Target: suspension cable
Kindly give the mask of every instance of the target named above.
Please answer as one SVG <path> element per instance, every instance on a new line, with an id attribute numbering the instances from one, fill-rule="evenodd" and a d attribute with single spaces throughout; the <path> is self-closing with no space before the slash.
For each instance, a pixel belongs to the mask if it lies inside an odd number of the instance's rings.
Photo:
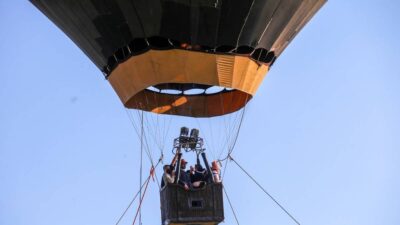
<path id="1" fill-rule="evenodd" d="M 237 224 L 238 225 L 239 225 L 239 222 L 235 211 L 228 195 L 225 188 L 224 187 L 223 185 L 223 190 L 225 195 L 227 199 L 232 212 L 234 216 L 235 220 Z"/>
<path id="2" fill-rule="evenodd" d="M 135 123 L 134 115 L 130 113 L 131 112 L 127 109 L 125 109 L 125 110 L 132 125 L 138 138 L 141 139 L 141 132 L 140 134 L 139 129 Z M 151 165 L 154 165 L 150 150 L 148 149 L 150 149 L 147 142 L 146 135 L 147 134 L 143 133 L 143 137 L 146 145 L 143 146 L 147 148 L 144 148 L 144 149 L 150 161 Z"/>
<path id="3" fill-rule="evenodd" d="M 151 165 L 154 165 L 153 157 L 152 156 L 148 142 L 148 140 L 145 132 L 143 132 L 143 135 L 144 143 L 146 147 L 145 149 L 151 163 Z M 136 110 L 137 114 L 138 114 L 138 118 L 142 118 L 141 117 L 139 110 Z M 142 113 L 144 112 L 142 111 L 141 111 Z"/>
<path id="4" fill-rule="evenodd" d="M 239 165 L 237 161 L 235 160 L 229 155 L 229 159 L 235 163 L 252 181 L 267 195 L 285 212 L 296 224 L 300 225 L 300 224 L 283 206 L 270 194 L 250 175 L 243 167 Z"/>
<path id="5" fill-rule="evenodd" d="M 241 128 L 242 124 L 245 114 L 246 107 L 247 103 L 243 108 L 243 110 L 240 120 L 238 128 L 236 134 L 232 143 L 230 147 L 228 147 L 229 149 L 226 157 L 223 159 L 217 160 L 219 161 L 223 161 L 229 159 L 231 154 L 233 151 L 237 141 Z"/>
<path id="6" fill-rule="evenodd" d="M 155 168 L 152 166 L 150 171 L 150 175 L 148 181 L 147 179 L 146 185 L 144 190 L 143 195 L 140 200 L 137 211 L 134 218 L 132 225 L 134 225 L 136 221 L 136 219 L 141 210 L 141 208 L 145 195 L 145 194 L 147 190 L 150 179 L 150 177 L 153 177 L 154 171 Z M 140 221 L 139 221 L 140 223 L 142 222 Z"/>
<path id="7" fill-rule="evenodd" d="M 139 195 L 142 189 L 146 183 L 150 178 L 150 175 L 146 180 L 141 186 L 137 193 L 136 193 L 131 201 L 127 207 L 117 221 L 115 225 L 118 225 L 122 219 L 125 215 L 126 213 L 129 209 L 133 203 Z"/>
<path id="8" fill-rule="evenodd" d="M 226 160 L 225 164 L 221 178 L 221 182 L 222 182 L 225 176 L 225 175 L 227 168 L 227 167 L 229 160 Z M 222 163 L 220 160 L 219 162 L 222 164 Z"/>
<path id="9" fill-rule="evenodd" d="M 242 124 L 245 114 L 246 110 L 246 105 L 248 104 L 246 104 L 243 109 L 242 115 L 240 119 L 239 125 L 237 130 L 236 135 L 234 139 L 233 143 L 230 147 L 230 149 L 228 155 L 230 155 L 234 149 L 235 146 L 240 132 Z"/>
<path id="10" fill-rule="evenodd" d="M 153 175 L 155 175 L 155 170 L 158 166 L 162 160 L 162 156 L 154 167 L 152 167 L 151 173 L 149 175 L 143 183 L 140 188 L 134 196 L 130 203 L 129 203 L 127 207 L 117 221 L 115 225 L 118 225 L 129 209 L 133 203 L 139 195 L 141 191 L 143 188 Z"/>
<path id="11" fill-rule="evenodd" d="M 144 133 L 143 120 L 143 111 L 141 111 L 141 128 L 140 145 L 140 167 L 139 174 L 140 172 L 139 179 L 139 184 L 143 183 L 142 182 L 142 178 L 143 162 L 143 137 Z M 142 223 L 142 219 L 141 208 L 139 207 L 139 225 L 143 224 Z M 142 199 L 142 192 L 140 188 L 140 199 Z M 140 206 L 141 202 L 140 200 L 139 206 Z M 146 190 L 147 188 L 147 183 L 146 185 Z"/>

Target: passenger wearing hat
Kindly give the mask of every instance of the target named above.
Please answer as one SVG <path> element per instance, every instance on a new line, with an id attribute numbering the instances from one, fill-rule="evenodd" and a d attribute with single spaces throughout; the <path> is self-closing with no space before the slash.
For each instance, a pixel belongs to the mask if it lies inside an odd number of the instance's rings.
<path id="1" fill-rule="evenodd" d="M 162 177 L 161 184 L 161 188 L 163 188 L 166 184 L 171 183 L 173 183 L 175 179 L 175 174 L 170 165 L 164 165 L 163 169 L 164 171 L 164 173 Z"/>
<path id="2" fill-rule="evenodd" d="M 213 179 L 215 183 L 219 183 L 221 182 L 220 177 L 220 168 L 217 162 L 218 161 L 213 161 L 212 164 L 212 169 L 211 167 Z"/>
<path id="3" fill-rule="evenodd" d="M 202 187 L 206 184 L 205 179 L 206 181 L 206 170 L 202 168 L 203 167 L 199 164 L 196 164 L 195 167 L 194 173 L 191 177 L 191 181 L 194 188 L 198 188 Z"/>
<path id="4" fill-rule="evenodd" d="M 184 186 L 185 190 L 189 190 L 191 186 L 191 183 L 189 174 L 185 171 L 187 163 L 187 161 L 182 158 L 180 164 L 181 165 L 180 167 L 179 182 L 177 182 L 183 186 Z"/>

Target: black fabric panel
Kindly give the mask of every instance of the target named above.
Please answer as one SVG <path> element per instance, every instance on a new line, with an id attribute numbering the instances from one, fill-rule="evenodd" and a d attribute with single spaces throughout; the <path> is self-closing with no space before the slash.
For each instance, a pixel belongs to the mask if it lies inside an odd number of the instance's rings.
<path id="1" fill-rule="evenodd" d="M 265 48 L 259 45 L 259 41 L 262 34 L 266 27 L 270 25 L 271 20 L 277 7 L 280 6 L 281 0 L 270 0 L 268 1 L 255 1 L 249 10 L 248 17 L 245 23 L 243 24 L 242 33 L 238 38 L 238 45 L 245 45 L 260 48 Z"/>
<path id="2" fill-rule="evenodd" d="M 115 50 L 116 50 L 114 46 L 123 46 L 128 44 L 133 37 L 131 33 L 128 25 L 125 19 L 119 6 L 116 2 L 112 1 L 102 0 L 92 0 L 91 2 L 97 10 L 98 14 L 92 21 L 97 31 L 99 32 L 99 36 L 95 39 L 98 45 L 102 47 L 102 56 L 108 56 L 114 54 Z"/>
<path id="3" fill-rule="evenodd" d="M 264 34 L 261 38 L 261 42 L 259 44 L 260 48 L 262 46 L 267 49 L 270 49 L 273 44 L 279 36 L 299 7 L 302 1 L 303 0 L 281 0 L 280 4 L 276 10 L 273 15 L 272 20 Z"/>
<path id="4" fill-rule="evenodd" d="M 276 40 L 272 47 L 278 56 L 288 44 L 312 17 L 322 6 L 326 1 L 321 0 L 317 2 L 309 1 L 303 1 L 297 11 L 292 17 L 290 24 L 287 25 L 278 40 Z"/>
<path id="5" fill-rule="evenodd" d="M 190 6 L 173 2 L 168 1 L 164 1 L 162 5 L 163 10 L 162 11 L 162 15 L 160 32 L 160 36 L 168 37 L 175 40 L 188 43 L 191 38 L 190 33 L 188 32 L 191 28 L 190 13 Z M 180 12 L 178 17 L 177 12 Z"/>
<path id="6" fill-rule="evenodd" d="M 224 0 L 222 2 L 220 16 L 218 23 L 217 46 L 236 46 L 239 36 L 241 30 L 244 23 L 245 23 L 245 19 L 250 9 L 252 4 L 252 0 L 239 0 L 241 1 L 233 0 Z"/>
<path id="7" fill-rule="evenodd" d="M 195 44 L 214 47 L 216 43 L 218 23 L 220 8 L 214 7 L 215 1 L 182 1 L 162 0 L 162 14 L 160 36 L 166 37 L 185 43 Z"/>
<path id="8" fill-rule="evenodd" d="M 77 1 L 65 0 L 30 0 L 37 7 L 70 37 L 98 67 L 102 70 L 108 66 L 108 70 L 112 70 L 120 61 L 126 59 L 126 52 L 130 52 L 132 48 L 143 48 L 134 46 L 135 40 L 140 39 L 149 42 L 144 38 L 159 37 L 180 43 L 185 43 L 196 46 L 197 50 L 214 49 L 232 49 L 231 54 L 246 52 L 250 53 L 254 48 L 269 52 L 273 46 L 277 46 L 280 53 L 300 27 L 304 26 L 303 17 L 311 17 L 316 11 L 316 5 L 321 5 L 326 0 L 188 0 L 81 0 Z M 266 56 L 266 53 L 258 51 L 258 56 Z M 279 44 L 275 43 L 279 38 Z"/>
<path id="9" fill-rule="evenodd" d="M 90 28 L 86 29 L 82 29 L 77 25 L 81 24 L 76 22 L 74 12 L 78 10 L 73 10 L 75 2 L 71 2 L 70 6 L 65 6 L 65 4 L 61 4 L 57 1 L 30 1 L 38 8 L 50 19 L 70 38 L 75 42 L 78 46 L 100 69 L 102 65 L 106 64 L 107 60 L 103 55 L 99 54 L 99 48 L 90 40 L 92 39 L 87 37 L 89 36 L 93 38 L 93 35 L 86 35 L 85 31 L 90 30 Z"/>
<path id="10" fill-rule="evenodd" d="M 133 33 L 134 38 L 140 37 L 140 38 L 144 37 L 159 36 L 160 24 L 162 12 L 161 4 L 160 0 L 117 0 L 120 7 L 124 9 L 125 15 L 130 15 L 131 19 L 127 20 L 129 24 L 130 22 L 137 21 L 140 25 L 142 33 Z M 131 5 L 133 9 L 126 8 L 127 5 Z"/>

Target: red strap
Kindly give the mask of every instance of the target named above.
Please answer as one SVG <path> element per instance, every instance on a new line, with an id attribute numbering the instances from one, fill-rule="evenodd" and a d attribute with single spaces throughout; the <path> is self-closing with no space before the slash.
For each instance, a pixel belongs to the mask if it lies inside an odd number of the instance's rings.
<path id="1" fill-rule="evenodd" d="M 152 177 L 153 181 L 155 181 L 154 177 L 155 173 L 155 169 L 153 165 L 150 170 L 150 176 Z"/>
<path id="2" fill-rule="evenodd" d="M 138 214 L 141 208 L 144 197 L 147 190 L 148 185 L 150 181 L 150 178 L 151 176 L 154 182 L 154 179 L 155 169 L 153 165 L 150 170 L 150 176 L 148 178 L 146 182 L 145 189 L 143 193 L 142 198 L 140 200 L 138 208 L 135 215 L 134 220 L 132 225 L 134 225 L 136 221 Z"/>

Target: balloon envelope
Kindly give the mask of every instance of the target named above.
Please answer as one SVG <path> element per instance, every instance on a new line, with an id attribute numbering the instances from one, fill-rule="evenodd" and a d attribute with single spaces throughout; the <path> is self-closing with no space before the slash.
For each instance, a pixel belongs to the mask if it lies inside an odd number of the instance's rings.
<path id="1" fill-rule="evenodd" d="M 67 1 L 62 0 L 30 0 L 38 8 L 72 39 L 104 74 L 126 107 L 160 113 L 196 117 L 207 117 L 223 115 L 236 111 L 244 106 L 252 98 L 270 67 L 286 46 L 323 4 L 326 0 L 191 0 L 137 0 L 133 1 L 123 0 L 116 1 L 96 0 Z M 209 94 L 207 90 L 215 86 L 226 88 L 217 93 Z M 195 94 L 185 94 L 192 89 L 201 89 Z"/>

